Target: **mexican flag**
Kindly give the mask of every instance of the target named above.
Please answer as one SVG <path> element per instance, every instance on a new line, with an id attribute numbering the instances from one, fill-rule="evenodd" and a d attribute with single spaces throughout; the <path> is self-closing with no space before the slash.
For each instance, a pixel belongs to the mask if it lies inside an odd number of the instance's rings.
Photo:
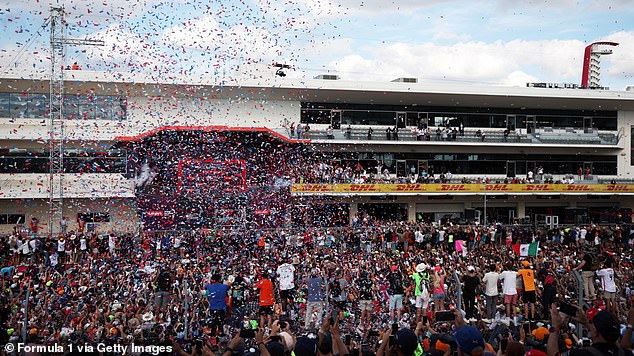
<path id="1" fill-rule="evenodd" d="M 539 242 L 533 242 L 535 243 L 525 244 L 514 244 L 513 243 L 512 248 L 516 255 L 523 256 L 521 257 L 530 256 L 536 256 L 539 246 Z"/>

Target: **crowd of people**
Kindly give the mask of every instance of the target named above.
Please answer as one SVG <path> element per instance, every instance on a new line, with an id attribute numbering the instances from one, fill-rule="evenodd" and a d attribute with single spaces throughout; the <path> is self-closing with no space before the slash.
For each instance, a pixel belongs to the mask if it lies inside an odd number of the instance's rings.
<path id="1" fill-rule="evenodd" d="M 0 268 L 2 291 L 0 306 L 0 344 L 21 342 L 25 334 L 29 345 L 133 344 L 162 347 L 166 354 L 192 355 L 197 354 L 323 355 L 446 354 L 456 352 L 471 355 L 495 354 L 516 355 L 596 354 L 617 355 L 621 346 L 629 354 L 634 311 L 634 276 L 631 269 L 634 232 L 630 226 L 595 226 L 561 229 L 554 231 L 514 226 L 454 226 L 367 220 L 361 213 L 351 226 L 340 228 L 311 227 L 278 229 L 237 228 L 151 234 L 84 234 L 72 231 L 58 238 L 11 234 L 2 238 Z M 537 243 L 540 248 L 518 253 L 515 245 Z M 596 352 L 583 346 L 594 342 Z M 585 299 L 577 304 L 580 290 Z"/>

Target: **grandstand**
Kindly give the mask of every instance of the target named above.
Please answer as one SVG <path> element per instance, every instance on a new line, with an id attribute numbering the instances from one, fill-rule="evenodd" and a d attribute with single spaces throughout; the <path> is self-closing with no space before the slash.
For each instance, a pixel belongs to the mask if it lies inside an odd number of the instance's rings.
<path id="1" fill-rule="evenodd" d="M 345 226 L 360 211 L 385 219 L 479 221 L 535 224 L 630 223 L 634 198 L 632 142 L 634 138 L 634 92 L 525 87 L 489 87 L 402 81 L 367 83 L 320 79 L 300 80 L 285 78 L 215 85 L 211 83 L 158 83 L 139 74 L 72 71 L 66 84 L 66 149 L 64 157 L 64 211 L 68 230 L 124 231 L 204 228 L 239 225 L 266 228 L 309 226 Z M 44 77 L 6 74 L 0 82 L 0 233 L 9 231 L 36 218 L 46 232 L 49 189 L 47 137 L 48 80 Z"/>

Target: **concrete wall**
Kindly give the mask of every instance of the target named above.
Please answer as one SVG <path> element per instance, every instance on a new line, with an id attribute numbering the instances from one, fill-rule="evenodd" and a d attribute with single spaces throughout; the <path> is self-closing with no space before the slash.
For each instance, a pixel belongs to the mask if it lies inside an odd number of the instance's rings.
<path id="1" fill-rule="evenodd" d="M 623 149 L 617 159 L 617 173 L 619 177 L 634 179 L 634 168 L 631 163 L 632 155 L 632 150 L 631 139 L 632 141 L 631 129 L 634 124 L 634 111 L 619 111 L 618 114 L 617 123 L 618 129 L 623 128 L 623 135 L 619 144 Z"/>
<path id="2" fill-rule="evenodd" d="M 68 231 L 73 230 L 77 231 L 77 223 L 76 219 L 77 213 L 89 213 L 101 212 L 110 214 L 110 222 L 100 224 L 96 231 L 100 233 L 106 233 L 110 231 L 114 231 L 133 232 L 138 230 L 139 222 L 136 211 L 134 199 L 66 199 L 64 202 L 64 211 L 63 215 L 69 219 Z M 32 217 L 36 217 L 40 222 L 40 233 L 44 234 L 48 232 L 49 214 L 48 199 L 25 199 L 21 200 L 0 200 L 0 214 L 25 214 L 26 224 L 27 228 Z M 0 234 L 5 234 L 13 231 L 14 225 L 0 225 Z"/>

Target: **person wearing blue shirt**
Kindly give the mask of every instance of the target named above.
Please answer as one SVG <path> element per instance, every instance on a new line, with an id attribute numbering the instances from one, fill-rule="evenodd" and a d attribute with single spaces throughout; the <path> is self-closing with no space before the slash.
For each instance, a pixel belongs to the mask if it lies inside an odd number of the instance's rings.
<path id="1" fill-rule="evenodd" d="M 206 291 L 209 299 L 209 303 L 211 314 L 211 324 L 210 326 L 212 335 L 224 335 L 223 325 L 225 320 L 227 304 L 226 305 L 226 300 L 230 286 L 227 285 L 220 282 L 221 278 L 220 274 L 214 274 L 211 278 L 211 282 L 204 287 Z"/>

